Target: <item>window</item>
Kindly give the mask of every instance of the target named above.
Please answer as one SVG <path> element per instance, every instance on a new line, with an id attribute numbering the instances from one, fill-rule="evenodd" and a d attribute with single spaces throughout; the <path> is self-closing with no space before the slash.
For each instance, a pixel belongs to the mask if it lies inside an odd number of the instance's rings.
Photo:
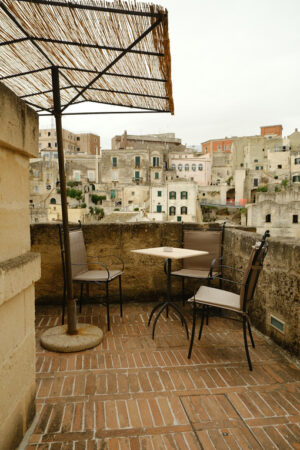
<path id="1" fill-rule="evenodd" d="M 218 151 L 221 151 L 221 147 L 222 146 L 218 145 Z"/>
<path id="2" fill-rule="evenodd" d="M 159 157 L 153 157 L 153 167 L 158 167 L 159 165 Z"/>
<path id="3" fill-rule="evenodd" d="M 113 171 L 113 181 L 117 181 L 117 172 L 115 171 Z"/>
<path id="4" fill-rule="evenodd" d="M 181 207 L 181 215 L 186 215 L 188 210 L 186 206 L 182 206 L 184 207 Z"/>
<path id="5" fill-rule="evenodd" d="M 73 179 L 76 181 L 80 181 L 81 176 L 81 172 L 78 170 L 74 170 L 73 173 Z"/>
<path id="6" fill-rule="evenodd" d="M 78 140 L 76 141 L 80 141 L 80 137 L 75 138 Z"/>
<path id="7" fill-rule="evenodd" d="M 258 163 L 258 160 L 256 159 L 254 159 L 254 163 Z"/>
<path id="8" fill-rule="evenodd" d="M 80 152 L 80 147 L 77 147 L 77 152 Z"/>
<path id="9" fill-rule="evenodd" d="M 38 192 L 38 186 L 35 186 L 34 188 L 34 192 Z"/>
<path id="10" fill-rule="evenodd" d="M 116 195 L 116 194 L 115 190 L 111 190 L 110 193 L 110 197 L 111 199 L 115 199 Z"/>
<path id="11" fill-rule="evenodd" d="M 198 166 L 198 170 L 201 171 L 203 170 L 203 164 L 199 163 Z"/>
<path id="12" fill-rule="evenodd" d="M 299 224 L 298 223 L 298 215 L 293 215 L 293 223 Z"/>
<path id="13" fill-rule="evenodd" d="M 295 165 L 300 164 L 300 158 L 295 158 L 294 163 Z"/>
<path id="14" fill-rule="evenodd" d="M 43 144 L 39 143 L 39 148 L 42 148 L 42 145 Z"/>
<path id="15" fill-rule="evenodd" d="M 51 198 L 50 200 L 50 204 L 56 204 L 56 199 L 55 198 Z"/>
<path id="16" fill-rule="evenodd" d="M 51 148 L 51 142 L 48 143 L 48 148 Z"/>
<path id="17" fill-rule="evenodd" d="M 258 181 L 260 181 L 256 178 L 254 179 L 253 180 L 253 186 L 256 187 L 258 186 Z"/>
<path id="18" fill-rule="evenodd" d="M 93 170 L 88 170 L 87 173 L 87 177 L 89 181 L 95 181 L 95 171 Z"/>
<path id="19" fill-rule="evenodd" d="M 271 214 L 267 214 L 265 220 L 266 223 L 270 223 L 271 221 Z"/>
<path id="20" fill-rule="evenodd" d="M 189 171 L 189 164 L 185 164 L 185 171 Z"/>
<path id="21" fill-rule="evenodd" d="M 176 199 L 176 192 L 174 191 L 170 191 L 169 194 L 169 199 Z"/>
<path id="22" fill-rule="evenodd" d="M 296 175 L 292 177 L 292 181 L 295 182 L 300 182 L 300 175 Z"/>
<path id="23" fill-rule="evenodd" d="M 57 149 L 57 142 L 55 142 L 55 146 Z"/>
<path id="24" fill-rule="evenodd" d="M 181 222 L 181 216 L 177 216 L 177 222 Z"/>
<path id="25" fill-rule="evenodd" d="M 117 167 L 117 157 L 113 157 L 112 160 L 112 165 L 113 167 Z"/>
<path id="26" fill-rule="evenodd" d="M 139 171 L 135 171 L 135 180 L 139 181 L 138 180 L 140 179 L 140 172 Z"/>
<path id="27" fill-rule="evenodd" d="M 133 192 L 132 190 L 131 195 L 134 196 L 135 194 L 134 190 Z"/>
<path id="28" fill-rule="evenodd" d="M 176 170 L 176 164 L 173 163 L 171 167 L 172 167 L 172 170 Z"/>
<path id="29" fill-rule="evenodd" d="M 196 164 L 192 164 L 192 171 L 194 171 L 195 173 L 196 169 Z"/>
<path id="30" fill-rule="evenodd" d="M 263 166 L 257 166 L 256 165 L 255 170 L 263 170 Z"/>
<path id="31" fill-rule="evenodd" d="M 181 162 L 179 165 L 178 163 L 178 171 L 182 171 L 183 166 L 182 166 Z"/>
<path id="32" fill-rule="evenodd" d="M 51 132 L 48 132 L 48 136 L 51 136 Z"/>
<path id="33" fill-rule="evenodd" d="M 160 197 L 162 196 L 162 191 L 157 191 L 157 196 Z"/>
<path id="34" fill-rule="evenodd" d="M 186 191 L 182 191 L 181 194 L 181 199 L 188 199 L 188 192 Z"/>
<path id="35" fill-rule="evenodd" d="M 282 165 L 281 164 L 277 166 L 278 169 L 282 169 Z"/>
<path id="36" fill-rule="evenodd" d="M 175 206 L 171 206 L 169 209 L 169 214 L 170 216 L 174 215 L 175 217 L 176 213 L 176 207 Z"/>
<path id="37" fill-rule="evenodd" d="M 162 206 L 161 205 L 157 205 L 156 210 L 156 212 L 161 213 L 162 211 Z"/>
<path id="38" fill-rule="evenodd" d="M 136 156 L 135 159 L 135 166 L 136 168 L 140 168 L 140 156 Z"/>
<path id="39" fill-rule="evenodd" d="M 159 173 L 157 172 L 155 172 L 155 179 L 159 179 Z"/>

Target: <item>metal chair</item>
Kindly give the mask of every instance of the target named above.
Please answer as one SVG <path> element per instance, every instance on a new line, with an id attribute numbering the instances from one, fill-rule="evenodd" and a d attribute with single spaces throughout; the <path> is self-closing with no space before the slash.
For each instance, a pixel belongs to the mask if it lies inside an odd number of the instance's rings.
<path id="1" fill-rule="evenodd" d="M 240 295 L 221 289 L 214 288 L 207 286 L 201 286 L 191 299 L 187 301 L 193 304 L 193 320 L 192 331 L 188 355 L 188 359 L 191 357 L 195 331 L 197 311 L 199 306 L 201 306 L 201 322 L 198 340 L 200 340 L 204 323 L 204 315 L 205 309 L 212 306 L 232 311 L 242 316 L 243 331 L 245 350 L 250 371 L 252 369 L 252 365 L 249 352 L 247 338 L 247 326 L 253 349 L 255 346 L 251 330 L 250 321 L 248 314 L 248 304 L 253 298 L 259 275 L 263 267 L 263 263 L 268 249 L 268 244 L 265 239 L 270 236 L 268 229 L 263 236 L 261 242 L 257 242 L 252 249 L 248 263 L 245 272 L 230 266 L 223 265 L 223 268 L 229 268 L 243 273 L 243 278 L 241 282 L 231 280 L 222 278 L 223 281 L 241 285 Z M 216 278 L 221 278 L 217 276 Z"/>
<path id="2" fill-rule="evenodd" d="M 122 292 L 121 277 L 124 270 L 124 263 L 122 259 L 114 255 L 108 255 L 107 257 L 115 258 L 122 267 L 119 269 L 111 270 L 110 268 L 96 257 L 87 257 L 83 234 L 81 223 L 76 227 L 70 228 L 69 232 L 70 242 L 70 247 L 72 270 L 72 277 L 73 281 L 80 284 L 80 294 L 79 303 L 81 312 L 83 296 L 83 289 L 85 285 L 86 287 L 87 298 L 91 298 L 89 295 L 89 285 L 105 285 L 105 290 L 106 294 L 104 300 L 100 301 L 98 296 L 92 298 L 96 299 L 101 304 L 106 305 L 107 315 L 108 332 L 110 329 L 110 320 L 109 307 L 110 303 L 109 298 L 109 283 L 118 278 L 119 282 L 120 310 L 120 315 L 122 318 Z M 64 281 L 64 287 L 62 311 L 62 324 L 64 324 L 64 319 L 66 299 L 66 287 L 65 252 L 63 244 L 62 231 L 61 225 L 59 225 L 59 232 L 61 252 Z M 96 266 L 97 270 L 91 269 L 90 270 L 89 265 Z"/>
<path id="3" fill-rule="evenodd" d="M 171 272 L 171 276 L 181 277 L 182 281 L 182 300 L 185 305 L 185 295 L 184 291 L 185 285 L 185 278 L 191 278 L 205 281 L 209 284 L 211 279 L 215 278 L 218 276 L 222 277 L 222 272 L 223 246 L 225 227 L 226 222 L 224 222 L 221 228 L 215 229 L 195 229 L 197 230 L 184 229 L 184 224 L 182 227 L 182 247 L 187 249 L 208 251 L 207 255 L 190 258 L 183 260 L 183 267 L 179 270 Z"/>

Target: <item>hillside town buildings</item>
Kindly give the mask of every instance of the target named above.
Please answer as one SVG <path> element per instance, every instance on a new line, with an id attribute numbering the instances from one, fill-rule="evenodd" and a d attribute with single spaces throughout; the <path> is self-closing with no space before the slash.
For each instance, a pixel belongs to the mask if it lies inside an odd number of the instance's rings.
<path id="1" fill-rule="evenodd" d="M 295 189 L 300 183 L 300 134 L 297 129 L 287 137 L 282 136 L 283 129 L 281 125 L 260 127 L 260 135 L 214 139 L 202 143 L 202 151 L 186 146 L 172 133 L 141 135 L 130 135 L 126 132 L 112 138 L 111 149 L 100 149 L 100 137 L 92 134 L 77 134 L 64 130 L 65 168 L 71 197 L 69 198 L 70 220 L 94 221 L 106 216 L 126 218 L 123 213 L 135 213 L 127 220 L 181 221 L 194 222 L 202 220 L 201 206 L 248 208 L 247 224 L 258 229 L 274 228 L 274 233 L 280 233 L 282 229 L 288 227 L 288 234 L 296 235 L 298 231 L 297 221 L 299 199 Z M 39 158 L 30 161 L 30 186 L 31 191 L 30 206 L 32 222 L 60 220 L 61 216 L 59 201 L 59 181 L 55 130 L 47 129 L 39 132 Z M 287 209 L 285 219 L 281 221 L 279 212 Z M 265 218 L 270 215 L 274 220 L 266 222 Z M 270 212 L 266 211 L 266 204 L 270 204 Z"/>

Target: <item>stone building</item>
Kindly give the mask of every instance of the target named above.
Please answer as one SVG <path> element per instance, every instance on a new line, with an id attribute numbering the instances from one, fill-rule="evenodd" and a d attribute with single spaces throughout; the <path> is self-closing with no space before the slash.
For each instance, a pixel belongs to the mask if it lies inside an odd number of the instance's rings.
<path id="1" fill-rule="evenodd" d="M 189 222 L 199 221 L 201 212 L 197 206 L 198 190 L 197 182 L 180 179 L 181 180 L 168 181 L 163 185 L 152 186 L 151 189 L 150 208 L 149 217 L 154 220 L 159 221 L 182 222 L 180 221 Z"/>
<path id="2" fill-rule="evenodd" d="M 94 134 L 88 133 L 82 133 L 76 134 L 64 129 L 63 130 L 63 146 L 65 154 L 70 153 L 82 153 L 88 155 L 100 155 L 100 136 Z M 56 150 L 57 146 L 56 130 L 53 128 L 49 129 L 41 129 L 39 132 L 39 150 L 52 149 Z"/>
<path id="3" fill-rule="evenodd" d="M 258 233 L 264 233 L 265 230 L 270 229 L 271 236 L 286 237 L 300 237 L 300 186 L 294 186 L 291 188 L 284 189 L 280 192 L 258 192 L 256 198 L 256 202 L 252 204 L 247 205 L 247 225 L 251 227 L 256 227 Z"/>
<path id="4" fill-rule="evenodd" d="M 0 165 L 1 169 L 0 190 L 0 315 L 0 448 L 4 450 L 16 449 L 35 416 L 35 394 L 36 390 L 35 377 L 35 293 L 34 284 L 40 277 L 40 258 L 38 254 L 31 252 L 29 205 L 29 190 L 28 173 L 29 159 L 38 155 L 38 115 L 23 102 L 16 97 L 12 91 L 0 84 Z"/>
<path id="5" fill-rule="evenodd" d="M 203 154 L 223 153 L 230 153 L 232 148 L 233 138 L 229 138 L 225 137 L 224 139 L 213 139 L 206 141 L 201 144 Z"/>
<path id="6" fill-rule="evenodd" d="M 185 178 L 189 180 L 194 181 L 200 186 L 211 185 L 211 156 L 208 154 L 204 156 L 200 153 L 187 149 L 184 151 L 170 152 L 169 156 L 170 164 L 170 168 L 175 171 L 176 177 L 181 178 Z"/>
<path id="7" fill-rule="evenodd" d="M 126 130 L 123 135 L 119 135 L 115 136 L 112 140 L 112 150 L 131 149 L 159 149 L 172 150 L 178 148 L 182 145 L 181 140 L 175 137 L 175 133 L 156 134 L 142 135 L 128 135 Z"/>

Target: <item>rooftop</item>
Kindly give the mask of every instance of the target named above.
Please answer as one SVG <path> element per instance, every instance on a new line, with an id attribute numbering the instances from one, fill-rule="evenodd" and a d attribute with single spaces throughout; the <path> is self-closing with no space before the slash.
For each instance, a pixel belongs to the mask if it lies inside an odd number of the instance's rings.
<path id="1" fill-rule="evenodd" d="M 102 344 L 92 350 L 70 354 L 52 353 L 41 348 L 38 339 L 43 331 L 60 323 L 60 308 L 53 306 L 38 306 L 36 314 L 37 354 L 37 416 L 31 428 L 28 444 L 23 444 L 27 450 L 46 449 L 147 449 L 280 448 L 298 448 L 300 438 L 299 419 L 299 372 L 282 350 L 258 332 L 254 331 L 256 348 L 250 350 L 254 365 L 253 372 L 249 372 L 244 352 L 241 325 L 236 321 L 226 320 L 221 317 L 211 317 L 203 333 L 200 345 L 196 339 L 191 360 L 187 359 L 188 342 L 179 320 L 171 313 L 169 319 L 161 317 L 157 324 L 155 340 L 151 340 L 151 329 L 146 326 L 153 303 L 143 304 L 129 303 L 124 306 L 124 318 L 120 319 L 118 305 L 111 308 L 111 331 L 106 333 Z M 98 305 L 85 305 L 78 321 L 96 324 L 106 331 L 105 309 Z M 190 319 L 190 307 L 185 305 L 185 316 Z"/>

